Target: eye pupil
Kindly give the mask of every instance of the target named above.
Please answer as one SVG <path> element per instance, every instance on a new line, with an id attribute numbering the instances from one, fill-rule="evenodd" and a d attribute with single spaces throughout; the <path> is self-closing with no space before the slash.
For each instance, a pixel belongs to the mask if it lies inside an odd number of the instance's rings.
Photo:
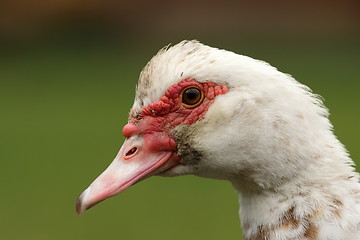
<path id="1" fill-rule="evenodd" d="M 197 98 L 199 95 L 200 94 L 198 89 L 189 89 L 185 91 L 186 96 L 189 100 L 193 100 Z"/>
<path id="2" fill-rule="evenodd" d="M 203 98 L 203 96 L 202 92 L 199 88 L 195 87 L 191 87 L 184 90 L 182 96 L 182 102 L 186 108 L 192 108 L 198 106 Z"/>

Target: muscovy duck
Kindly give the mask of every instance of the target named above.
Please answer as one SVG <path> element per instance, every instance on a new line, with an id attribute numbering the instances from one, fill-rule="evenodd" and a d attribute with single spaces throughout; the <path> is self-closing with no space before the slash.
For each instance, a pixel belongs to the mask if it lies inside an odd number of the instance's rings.
<path id="1" fill-rule="evenodd" d="M 265 62 L 224 50 L 210 47 L 195 41 L 183 41 L 176 45 L 162 49 L 150 60 L 141 73 L 137 87 L 135 100 L 130 113 L 128 124 L 124 126 L 123 133 L 126 139 L 118 154 L 110 165 L 79 197 L 76 204 L 78 215 L 97 203 L 121 192 L 135 183 L 153 175 L 172 176 L 191 174 L 203 177 L 229 180 L 240 195 L 240 216 L 244 240 L 262 239 L 271 240 L 345 240 L 360 239 L 360 193 L 359 174 L 354 170 L 353 163 L 346 150 L 333 133 L 327 110 L 319 97 L 311 93 L 310 89 Z"/>

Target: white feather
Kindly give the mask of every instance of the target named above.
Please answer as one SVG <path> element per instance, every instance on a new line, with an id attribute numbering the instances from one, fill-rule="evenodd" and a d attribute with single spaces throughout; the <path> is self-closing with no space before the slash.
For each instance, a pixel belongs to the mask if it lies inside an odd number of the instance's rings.
<path id="1" fill-rule="evenodd" d="M 190 174 L 206 177 L 228 179 L 239 193 L 241 206 L 240 213 L 244 239 L 324 239 L 360 239 L 360 194 L 359 175 L 354 170 L 353 163 L 344 147 L 333 134 L 327 111 L 319 98 L 310 92 L 309 88 L 299 83 L 289 75 L 280 72 L 275 68 L 264 62 L 230 52 L 206 46 L 196 41 L 184 41 L 174 46 L 161 50 L 148 64 L 141 73 L 133 110 L 137 110 L 159 99 L 170 86 L 185 78 L 193 78 L 200 82 L 210 81 L 227 85 L 229 89 L 229 93 L 217 97 L 204 119 L 191 126 L 194 147 L 204 153 L 203 159 L 195 169 L 190 166 L 178 166 L 163 174 L 170 176 Z M 181 131 L 185 126 L 180 125 L 175 131 Z"/>

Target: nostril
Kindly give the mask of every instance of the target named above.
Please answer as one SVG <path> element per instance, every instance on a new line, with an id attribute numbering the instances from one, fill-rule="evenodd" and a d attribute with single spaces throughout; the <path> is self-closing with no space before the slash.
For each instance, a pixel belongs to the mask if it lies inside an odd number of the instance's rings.
<path id="1" fill-rule="evenodd" d="M 130 149 L 125 155 L 125 159 L 128 159 L 134 156 L 137 152 L 138 148 L 136 147 L 134 147 Z"/>
<path id="2" fill-rule="evenodd" d="M 135 154 L 137 150 L 137 147 L 133 147 L 133 148 L 129 150 L 126 154 L 126 156 L 129 156 Z"/>

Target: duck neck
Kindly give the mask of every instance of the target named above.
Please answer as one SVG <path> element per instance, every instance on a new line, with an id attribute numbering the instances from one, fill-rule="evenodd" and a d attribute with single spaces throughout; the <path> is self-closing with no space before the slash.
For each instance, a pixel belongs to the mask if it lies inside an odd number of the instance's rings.
<path id="1" fill-rule="evenodd" d="M 232 181 L 233 185 L 239 194 L 240 206 L 240 217 L 244 240 L 261 239 L 319 239 L 321 225 L 332 224 L 337 221 L 344 226 L 354 227 L 358 224 L 358 220 L 347 221 L 350 219 L 345 214 L 345 210 L 353 204 L 360 200 L 360 186 L 358 182 L 358 175 L 352 171 L 335 179 L 324 179 L 324 181 L 313 179 L 310 181 L 291 181 L 275 188 L 262 189 L 249 182 L 242 180 L 236 181 Z M 353 209 L 354 212 L 348 214 L 354 214 L 360 217 L 360 209 Z"/>

